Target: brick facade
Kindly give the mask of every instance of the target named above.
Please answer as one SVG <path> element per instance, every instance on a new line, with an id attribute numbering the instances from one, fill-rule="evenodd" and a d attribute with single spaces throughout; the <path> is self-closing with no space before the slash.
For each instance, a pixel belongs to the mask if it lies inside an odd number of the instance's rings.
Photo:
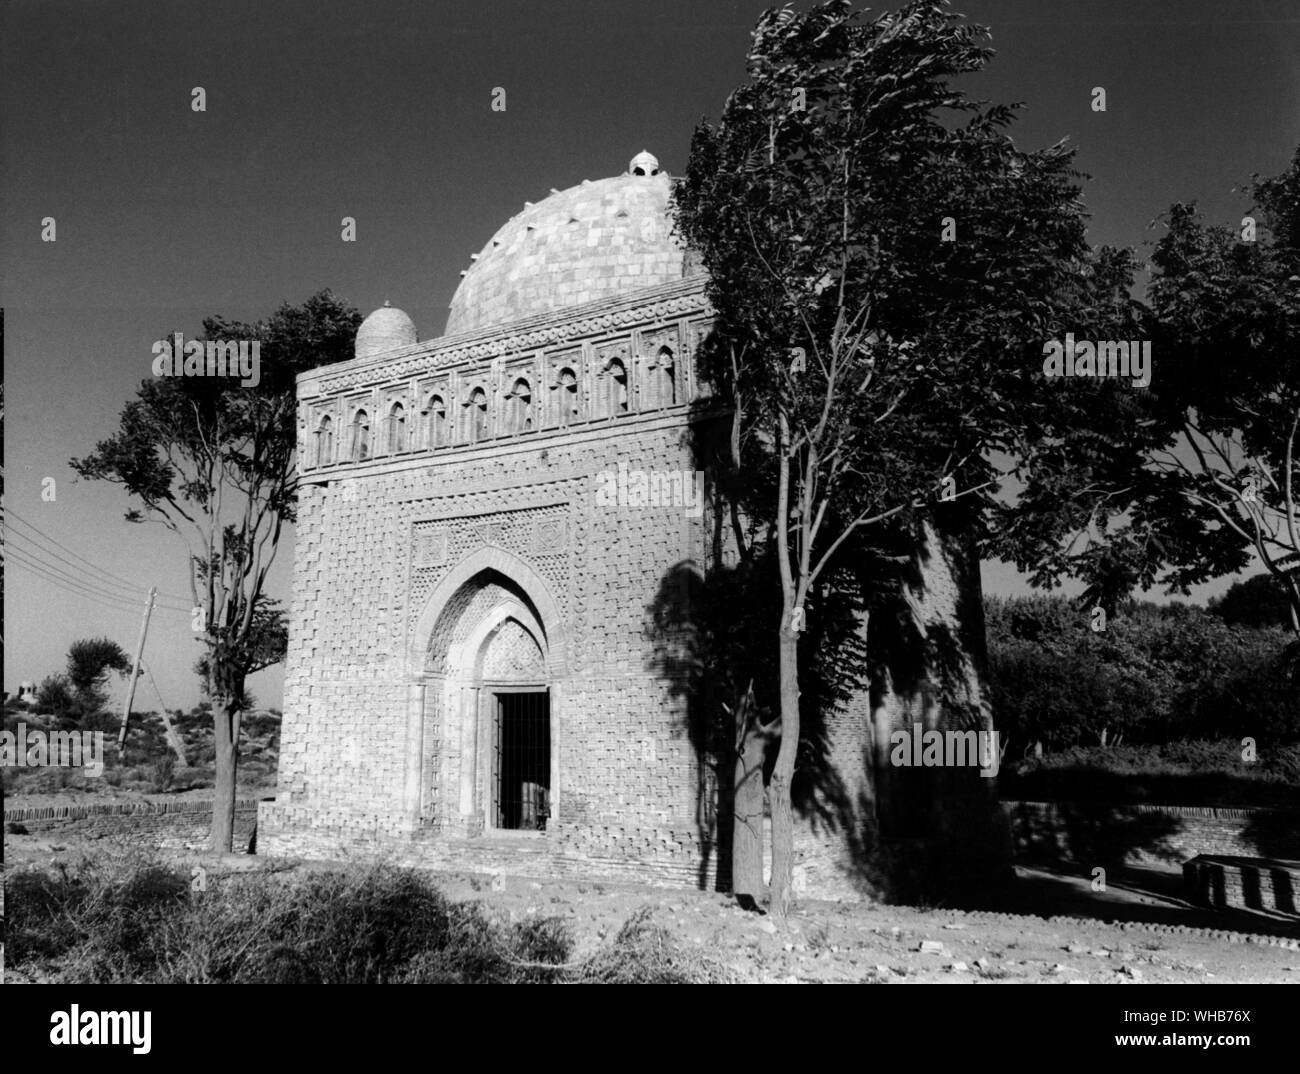
<path id="1" fill-rule="evenodd" d="M 619 873 L 643 880 L 725 886 L 728 863 L 719 861 L 720 798 L 710 757 L 700 757 L 687 729 L 687 684 L 660 659 L 652 634 L 655 607 L 677 600 L 680 570 L 706 571 L 716 553 L 697 469 L 694 427 L 723 415 L 696 374 L 695 360 L 712 324 L 703 276 L 693 274 L 666 221 L 667 179 L 651 172 L 637 178 L 636 161 L 628 175 L 560 193 L 517 217 L 485 248 L 454 298 L 448 336 L 420 343 L 401 310 L 376 310 L 358 332 L 358 358 L 301 375 L 298 385 L 301 475 L 278 799 L 259 810 L 261 853 L 331 857 L 380 854 L 417 864 L 493 867 L 505 860 L 517 871 Z M 866 693 L 826 719 L 827 779 L 798 839 L 797 888 L 831 897 L 871 890 L 877 744 L 913 717 L 910 697 L 886 688 L 875 703 Z M 521 761 L 505 746 L 519 693 L 549 705 L 549 751 Z M 922 568 L 937 581 L 917 605 L 933 623 L 950 624 L 959 594 L 944 553 Z M 546 763 L 509 782 L 531 805 L 505 800 L 508 766 Z M 935 727 L 948 718 L 931 705 L 926 718 Z"/>

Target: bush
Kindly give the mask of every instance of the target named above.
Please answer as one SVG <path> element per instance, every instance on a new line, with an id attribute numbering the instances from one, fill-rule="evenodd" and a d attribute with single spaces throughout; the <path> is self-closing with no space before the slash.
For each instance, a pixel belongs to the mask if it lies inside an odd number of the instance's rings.
<path id="1" fill-rule="evenodd" d="M 1295 808 L 1300 805 L 1300 746 L 1260 746 L 1256 762 L 1243 763 L 1241 740 L 1198 741 L 1100 748 L 1075 746 L 1035 759 L 1024 759 L 1004 769 L 999 778 L 999 793 L 1011 799 L 1129 804 L 1142 803 L 1169 805 Z"/>
<path id="2" fill-rule="evenodd" d="M 1288 637 L 1281 629 L 1236 627 L 1196 606 L 1132 602 L 1099 633 L 1092 632 L 1086 611 L 1061 597 L 1036 597 L 986 601 L 992 704 L 997 725 L 1005 740 L 1015 743 L 1013 756 L 1037 740 L 1051 751 L 1115 741 L 1121 734 L 1125 743 L 1159 743 L 1199 737 L 1249 736 L 1279 742 L 1300 742 L 1300 692 L 1292 681 L 1287 658 Z"/>
<path id="3" fill-rule="evenodd" d="M 13 967 L 49 970 L 57 981 L 84 983 L 371 983 L 397 982 L 534 983 L 569 981 L 666 982 L 722 979 L 700 956 L 676 950 L 666 932 L 641 913 L 628 922 L 612 945 L 576 965 L 569 963 L 573 945 L 567 922 L 548 917 L 504 927 L 476 904 L 450 903 L 423 873 L 384 866 L 327 871 L 300 876 L 267 873 L 209 877 L 206 891 L 192 891 L 188 875 L 149 858 L 103 855 L 46 870 L 23 870 L 8 878 L 9 954 Z"/>
<path id="4" fill-rule="evenodd" d="M 599 952 L 582 967 L 580 979 L 583 983 L 648 984 L 698 983 L 721 983 L 727 979 L 722 969 L 693 953 L 688 954 L 678 947 L 666 929 L 653 920 L 653 908 L 648 906 L 639 910 L 622 927 L 612 945 Z"/>
<path id="5" fill-rule="evenodd" d="M 174 779 L 176 767 L 176 760 L 174 755 L 168 753 L 155 759 L 149 766 L 148 784 L 151 793 L 162 793 L 171 787 Z"/>

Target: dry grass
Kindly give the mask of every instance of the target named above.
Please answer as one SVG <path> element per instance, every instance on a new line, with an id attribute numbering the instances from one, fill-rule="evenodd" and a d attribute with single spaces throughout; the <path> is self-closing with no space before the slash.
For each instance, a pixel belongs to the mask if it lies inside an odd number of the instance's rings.
<path id="1" fill-rule="evenodd" d="M 574 963 L 570 925 L 558 918 L 536 918 L 516 924 L 499 921 L 476 903 L 450 902 L 423 873 L 381 865 L 314 872 L 259 872 L 208 877 L 206 890 L 194 890 L 185 872 L 138 853 L 99 852 L 49 869 L 19 871 L 7 877 L 8 955 L 12 967 L 36 978 L 71 983 L 679 983 L 720 980 L 726 975 L 706 959 L 681 947 L 645 911 L 632 916 L 611 944 Z"/>

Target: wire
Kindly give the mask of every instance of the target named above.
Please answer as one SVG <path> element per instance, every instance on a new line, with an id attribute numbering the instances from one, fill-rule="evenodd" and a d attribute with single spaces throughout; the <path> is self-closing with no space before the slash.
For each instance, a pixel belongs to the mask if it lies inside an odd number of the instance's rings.
<path id="1" fill-rule="evenodd" d="M 7 547 L 5 557 L 7 566 L 10 561 L 21 569 L 38 576 L 65 591 L 118 611 L 124 610 L 139 611 L 139 601 L 132 602 L 125 598 L 91 589 L 84 583 L 66 578 L 50 573 L 46 566 L 34 560 L 29 561 L 25 553 L 12 547 Z M 192 614 L 191 609 L 181 609 L 168 606 L 155 604 L 157 610 L 188 615 Z"/>
<path id="2" fill-rule="evenodd" d="M 9 508 L 6 512 L 6 518 L 16 519 L 19 523 L 38 534 L 42 538 L 66 552 L 108 578 L 126 586 L 134 592 L 144 588 L 140 584 L 126 579 L 98 565 L 82 556 L 47 534 L 38 527 L 26 520 Z M 173 600 L 188 602 L 191 598 L 167 592 L 160 592 L 160 596 Z M 48 553 L 62 559 L 55 552 Z M 23 538 L 30 541 L 30 538 Z"/>
<path id="3" fill-rule="evenodd" d="M 10 537 L 16 537 L 33 545 L 34 551 L 18 546 L 9 545 L 11 551 L 23 554 L 36 564 L 60 578 L 106 598 L 127 601 L 133 604 L 138 604 L 138 590 L 129 595 L 107 588 L 96 579 L 67 571 L 41 558 L 48 551 L 21 534 L 11 533 Z M 191 609 L 156 601 L 155 605 L 174 611 L 188 611 Z"/>
<path id="4" fill-rule="evenodd" d="M 130 603 L 124 598 L 113 597 L 109 598 L 83 587 L 80 583 L 74 583 L 50 573 L 37 562 L 29 562 L 19 550 L 9 547 L 6 551 L 6 565 L 11 562 L 21 569 L 45 579 L 57 587 L 100 604 L 120 610 L 131 608 Z"/>

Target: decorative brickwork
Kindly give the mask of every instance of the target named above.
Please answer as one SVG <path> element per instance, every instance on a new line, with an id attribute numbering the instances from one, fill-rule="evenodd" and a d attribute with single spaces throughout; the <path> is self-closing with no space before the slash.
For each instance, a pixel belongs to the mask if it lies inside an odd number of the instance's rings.
<path id="1" fill-rule="evenodd" d="M 713 321 L 701 276 L 683 277 L 683 258 L 665 217 L 668 186 L 644 154 L 626 176 L 574 188 L 524 212 L 484 248 L 454 299 L 448 337 L 418 343 L 400 310 L 372 314 L 356 359 L 298 377 L 301 476 L 278 800 L 260 809 L 259 848 L 262 853 L 329 857 L 385 855 L 416 864 L 603 875 L 706 885 L 728 882 L 717 839 L 722 817 L 713 758 L 699 756 L 688 735 L 687 684 L 661 669 L 650 634 L 654 608 L 682 568 L 708 569 L 712 505 L 610 503 L 596 494 L 620 470 L 679 475 L 676 488 L 695 488 L 691 426 L 721 414 L 696 376 L 696 357 Z M 811 822 L 797 834 L 796 889 L 829 896 L 854 895 L 867 887 L 876 739 L 895 713 L 876 721 L 865 693 L 826 719 L 829 787 L 851 806 L 838 826 Z M 530 767 L 511 790 L 545 803 L 546 825 L 523 832 L 494 827 L 509 771 L 511 692 L 532 692 L 546 732 L 530 725 Z M 953 617 L 955 583 L 944 574 L 930 618 Z"/>

